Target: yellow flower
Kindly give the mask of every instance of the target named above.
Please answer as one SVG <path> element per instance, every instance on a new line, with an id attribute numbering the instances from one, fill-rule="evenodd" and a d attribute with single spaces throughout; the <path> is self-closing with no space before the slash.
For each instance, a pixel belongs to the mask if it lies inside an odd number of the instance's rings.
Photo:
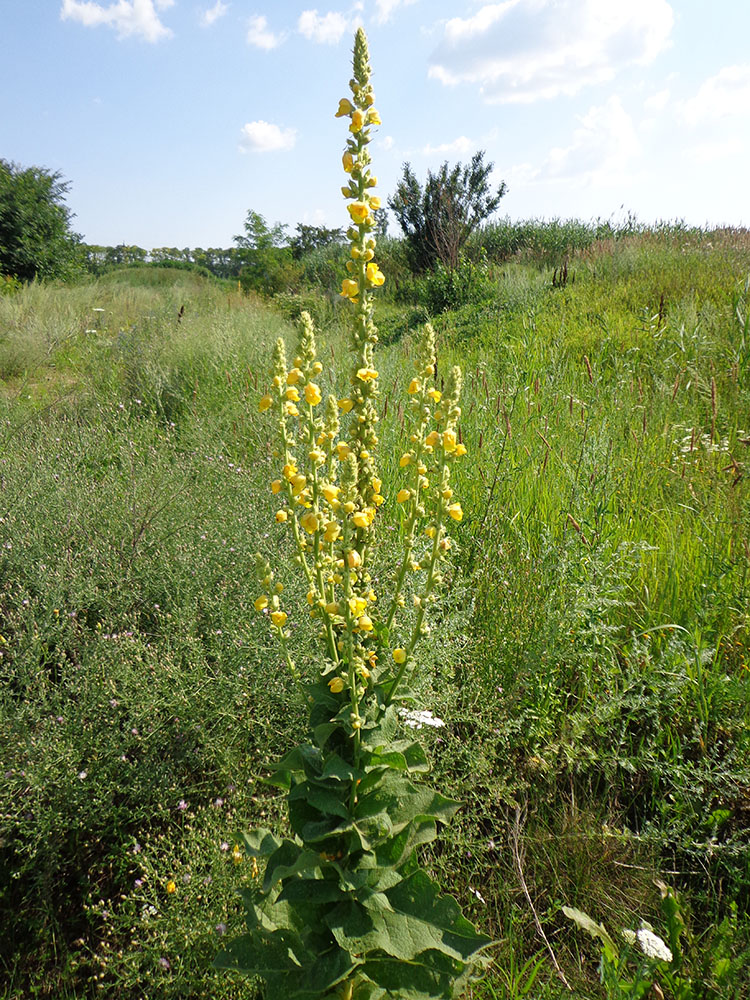
<path id="1" fill-rule="evenodd" d="M 439 402 L 442 396 L 441 392 L 435 389 L 431 389 L 428 393 L 430 397 L 435 403 Z"/>
<path id="2" fill-rule="evenodd" d="M 379 493 L 381 489 L 382 485 L 382 481 L 377 477 L 372 478 L 372 487 L 374 492 Z"/>
<path id="3" fill-rule="evenodd" d="M 433 430 L 426 436 L 425 443 L 427 446 L 432 448 L 438 444 L 441 438 L 439 432 Z"/>
<path id="4" fill-rule="evenodd" d="M 370 217 L 370 213 L 369 206 L 364 202 L 356 201 L 346 207 L 354 222 L 358 224 L 364 224 Z"/>
<path id="5" fill-rule="evenodd" d="M 337 540 L 341 532 L 341 526 L 334 521 L 327 523 L 323 536 L 325 541 L 331 543 Z"/>
<path id="6" fill-rule="evenodd" d="M 467 450 L 466 446 L 462 443 L 458 443 L 456 446 L 455 453 L 456 457 L 460 457 L 467 454 Z"/>
<path id="7" fill-rule="evenodd" d="M 307 480 L 304 475 L 296 474 L 291 477 L 292 491 L 292 495 L 296 497 L 300 495 L 305 488 Z"/>
<path id="8" fill-rule="evenodd" d="M 385 280 L 385 276 L 379 268 L 377 264 L 373 263 L 368 263 L 366 270 L 366 277 L 369 283 L 376 286 L 382 286 Z"/>
<path id="9" fill-rule="evenodd" d="M 338 405 L 341 410 L 345 413 L 349 413 L 353 407 L 355 403 L 350 399 L 346 398 L 338 401 Z"/>
<path id="10" fill-rule="evenodd" d="M 332 616 L 339 614 L 339 607 L 338 603 L 334 601 L 329 603 L 325 605 L 325 610 L 327 614 Z"/>
<path id="11" fill-rule="evenodd" d="M 293 402 L 297 402 L 301 399 L 298 391 L 295 387 L 291 387 L 286 390 L 285 395 L 286 399 Z"/>
<path id="12" fill-rule="evenodd" d="M 319 361 L 315 361 L 312 367 L 313 374 L 317 375 L 321 373 L 323 369 L 323 364 Z"/>
<path id="13" fill-rule="evenodd" d="M 379 114 L 375 108 L 371 107 L 368 112 L 366 120 L 367 124 L 373 125 L 377 125 L 381 124 L 381 120 Z"/>
<path id="14" fill-rule="evenodd" d="M 365 123 L 365 113 L 358 109 L 354 109 L 351 115 L 350 131 L 355 134 L 361 130 Z"/>
<path id="15" fill-rule="evenodd" d="M 425 535 L 431 539 L 434 539 L 436 534 L 436 529 L 434 525 L 431 525 L 425 528 Z"/>
<path id="16" fill-rule="evenodd" d="M 233 848 L 232 855 L 233 860 L 235 864 L 240 864 L 243 858 L 243 854 L 238 844 L 235 844 Z"/>
<path id="17" fill-rule="evenodd" d="M 176 884 L 171 878 L 166 884 L 165 888 L 167 893 L 171 895 L 176 892 Z"/>
<path id="18" fill-rule="evenodd" d="M 265 595 L 261 595 L 255 600 L 254 605 L 256 611 L 260 612 L 268 606 L 268 597 Z"/>
<path id="19" fill-rule="evenodd" d="M 408 501 L 411 497 L 411 493 L 409 489 L 403 488 L 397 494 L 396 498 L 398 503 L 404 503 Z"/>
<path id="20" fill-rule="evenodd" d="M 375 494 L 372 499 L 374 504 L 379 507 L 385 502 L 385 498 L 380 494 Z"/>
<path id="21" fill-rule="evenodd" d="M 295 403 L 290 401 L 286 401 L 284 405 L 284 409 L 285 413 L 289 416 L 299 416 L 299 411 Z"/>
<path id="22" fill-rule="evenodd" d="M 362 559 L 360 553 L 355 549 L 348 551 L 346 558 L 347 564 L 350 569 L 355 569 L 360 567 L 362 563 Z"/>
<path id="23" fill-rule="evenodd" d="M 460 503 L 457 502 L 452 504 L 447 507 L 447 512 L 451 518 L 455 520 L 460 522 L 463 516 L 463 512 Z"/>
<path id="24" fill-rule="evenodd" d="M 287 462 L 284 466 L 282 471 L 285 478 L 289 481 L 296 475 L 297 471 L 296 463 L 291 462 Z"/>
<path id="25" fill-rule="evenodd" d="M 275 518 L 278 523 L 283 523 L 287 521 L 288 516 L 287 511 L 283 509 L 276 512 Z"/>
<path id="26" fill-rule="evenodd" d="M 359 293 L 359 287 L 358 282 L 352 279 L 344 279 L 342 282 L 342 289 L 340 294 L 344 297 L 347 297 L 351 299 L 356 298 Z"/>
<path id="27" fill-rule="evenodd" d="M 333 694 L 340 693 L 344 689 L 345 685 L 344 680 L 340 677 L 333 677 L 328 683 L 329 688 Z"/>
<path id="28" fill-rule="evenodd" d="M 295 367 L 290 370 L 287 376 L 286 380 L 287 384 L 291 386 L 296 384 L 302 377 L 302 373 L 300 369 Z"/>
<path id="29" fill-rule="evenodd" d="M 340 491 L 340 487 L 328 483 L 322 484 L 321 490 L 328 503 L 333 504 L 337 499 Z"/>
<path id="30" fill-rule="evenodd" d="M 322 398 L 321 392 L 319 386 L 312 382 L 308 382 L 305 387 L 305 397 L 308 404 L 315 406 L 321 402 Z"/>
<path id="31" fill-rule="evenodd" d="M 300 524 L 308 534 L 312 534 L 319 528 L 318 515 L 311 511 L 309 511 L 300 518 Z"/>
<path id="32" fill-rule="evenodd" d="M 272 397 L 266 393 L 259 401 L 258 406 L 259 412 L 263 412 L 270 408 L 272 404 Z"/>
<path id="33" fill-rule="evenodd" d="M 394 661 L 398 664 L 403 664 L 406 660 L 406 651 L 402 648 L 396 648 L 393 652 L 393 657 Z"/>
<path id="34" fill-rule="evenodd" d="M 359 617 L 358 622 L 359 628 L 363 631 L 373 631 L 373 625 L 372 621 L 368 615 L 364 614 Z"/>
<path id="35" fill-rule="evenodd" d="M 278 628 L 282 628 L 286 624 L 287 618 L 287 614 L 282 611 L 273 611 L 270 616 L 273 624 L 275 626 Z"/>
<path id="36" fill-rule="evenodd" d="M 365 598 L 353 596 L 348 601 L 349 607 L 351 612 L 354 617 L 358 617 L 363 614 L 367 606 L 367 602 Z"/>
<path id="37" fill-rule="evenodd" d="M 339 101 L 338 111 L 334 114 L 336 118 L 345 116 L 351 114 L 354 108 L 350 101 L 344 98 Z"/>
<path id="38" fill-rule="evenodd" d="M 345 459 L 349 455 L 351 450 L 349 446 L 346 442 L 338 442 L 336 446 L 337 457 L 341 460 Z"/>
<path id="39" fill-rule="evenodd" d="M 420 380 L 415 378 L 410 381 L 407 392 L 410 394 L 415 394 L 420 391 L 421 387 Z"/>
<path id="40" fill-rule="evenodd" d="M 271 486 L 271 490 L 273 494 L 277 494 L 281 491 L 282 485 L 281 481 L 277 479 L 272 482 Z"/>
<path id="41" fill-rule="evenodd" d="M 451 453 L 457 450 L 457 440 L 455 432 L 451 430 L 446 430 L 442 436 L 442 442 L 443 448 L 446 453 Z"/>
<path id="42" fill-rule="evenodd" d="M 377 370 L 370 368 L 360 368 L 357 372 L 357 377 L 361 380 L 365 382 L 369 380 L 373 380 L 378 378 L 378 374 Z"/>
<path id="43" fill-rule="evenodd" d="M 402 469 L 407 466 L 411 463 L 412 459 L 411 453 L 404 453 L 399 460 L 399 465 Z"/>
<path id="44" fill-rule="evenodd" d="M 376 196 L 372 196 L 370 199 L 370 206 L 372 210 L 379 210 L 381 207 L 381 201 L 380 197 Z"/>
<path id="45" fill-rule="evenodd" d="M 354 161 L 352 154 L 348 150 L 343 154 L 342 161 L 344 170 L 348 173 L 352 172 Z"/>

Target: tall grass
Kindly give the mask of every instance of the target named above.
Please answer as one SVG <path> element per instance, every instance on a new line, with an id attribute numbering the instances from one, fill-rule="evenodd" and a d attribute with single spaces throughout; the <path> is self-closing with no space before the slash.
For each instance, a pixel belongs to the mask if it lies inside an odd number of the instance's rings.
<path id="1" fill-rule="evenodd" d="M 476 996 L 520 996 L 523 962 L 535 955 L 541 963 L 530 997 L 562 992 L 534 915 L 578 996 L 597 996 L 595 964 L 560 912 L 563 904 L 580 907 L 615 928 L 657 913 L 654 874 L 683 888 L 697 929 L 710 926 L 750 888 L 746 843 L 749 831 L 748 566 L 747 440 L 750 436 L 750 388 L 742 338 L 750 255 L 742 237 L 669 234 L 594 241 L 569 258 L 567 284 L 553 288 L 551 265 L 509 260 L 475 299 L 434 317 L 439 337 L 439 379 L 458 360 L 466 374 L 461 434 L 472 456 L 455 483 L 465 511 L 454 575 L 435 612 L 450 642 L 428 641 L 422 685 L 446 725 L 431 748 L 440 783 L 467 803 L 461 818 L 428 861 L 474 915 L 500 939 L 497 976 L 473 991 Z M 0 743 L 5 779 L 0 789 L 0 899 L 5 997 L 240 997 L 240 986 L 208 970 L 220 937 L 239 918 L 232 898 L 234 833 L 256 821 L 280 822 L 261 781 L 265 762 L 287 747 L 290 719 L 304 712 L 250 607 L 252 552 L 276 550 L 267 484 L 272 456 L 255 411 L 269 348 L 288 321 L 231 289 L 181 271 L 157 288 L 130 271 L 76 287 L 32 286 L 0 301 L 0 434 Z M 409 364 L 413 331 L 427 308 L 389 301 L 383 311 L 387 343 L 381 354 L 382 455 L 400 455 L 405 431 L 392 386 Z M 320 298 L 323 348 L 346 368 L 336 310 Z M 395 495 L 396 460 L 383 463 L 384 494 Z M 391 501 L 383 510 L 397 536 L 399 519 Z"/>

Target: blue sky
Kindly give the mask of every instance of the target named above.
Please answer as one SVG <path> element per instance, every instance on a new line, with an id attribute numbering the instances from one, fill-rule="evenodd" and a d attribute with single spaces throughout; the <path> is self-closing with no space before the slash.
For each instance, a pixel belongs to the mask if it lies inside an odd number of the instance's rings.
<path id="1" fill-rule="evenodd" d="M 505 0 L 498 3 L 440 0 L 371 0 L 359 2 L 232 0 L 2 0 L 3 57 L 0 61 L 0 157 L 60 171 L 72 184 L 67 203 L 75 213 L 74 226 L 89 243 L 192 247 L 229 247 L 251 207 L 273 222 L 344 226 L 347 217 L 339 189 L 345 178 L 339 164 L 347 125 L 332 114 L 347 91 L 353 31 L 363 23 L 370 41 L 377 105 L 383 122 L 371 147 L 382 198 L 391 194 L 407 159 L 419 177 L 445 160 L 464 161 L 481 148 L 509 188 L 498 213 L 511 219 L 569 217 L 621 220 L 632 212 L 643 222 L 680 218 L 691 224 L 750 224 L 750 4 L 744 0 Z"/>

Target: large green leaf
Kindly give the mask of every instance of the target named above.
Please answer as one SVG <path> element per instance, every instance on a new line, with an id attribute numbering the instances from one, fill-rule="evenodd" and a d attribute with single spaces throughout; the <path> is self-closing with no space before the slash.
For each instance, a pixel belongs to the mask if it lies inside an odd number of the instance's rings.
<path id="1" fill-rule="evenodd" d="M 428 817 L 447 822 L 460 807 L 461 803 L 447 798 L 426 785 L 415 785 L 396 772 L 384 775 L 375 787 L 360 796 L 355 806 L 354 814 L 356 819 L 365 818 L 383 813 L 389 816 L 395 834 L 416 817 Z"/>
<path id="2" fill-rule="evenodd" d="M 277 882 L 292 875 L 319 871 L 320 857 L 318 853 L 303 848 L 289 840 L 285 840 L 269 858 L 267 864 L 264 877 L 263 888 L 266 892 Z"/>
<path id="3" fill-rule="evenodd" d="M 342 792 L 346 793 L 348 798 L 348 790 L 342 788 L 341 782 L 336 782 L 334 787 L 326 786 L 323 782 L 306 781 L 296 785 L 290 792 L 287 800 L 291 803 L 301 800 L 309 803 L 323 815 L 334 816 L 345 819 L 349 817 L 348 803 L 344 803 L 341 798 Z"/>
<path id="4" fill-rule="evenodd" d="M 439 953 L 428 952 L 420 954 L 414 961 L 399 960 L 382 955 L 371 956 L 363 965 L 361 972 L 386 991 L 389 1000 L 452 1000 L 463 992 L 471 971 L 471 967 Z"/>
<path id="5" fill-rule="evenodd" d="M 246 832 L 242 834 L 242 839 L 246 853 L 252 857 L 266 857 L 272 854 L 281 844 L 282 840 L 265 828 L 260 828 L 255 830 Z"/>

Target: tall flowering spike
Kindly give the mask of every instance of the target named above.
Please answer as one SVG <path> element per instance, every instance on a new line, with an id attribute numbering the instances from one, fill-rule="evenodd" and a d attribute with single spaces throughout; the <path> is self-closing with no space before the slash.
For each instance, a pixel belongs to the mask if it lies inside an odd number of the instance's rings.
<path id="1" fill-rule="evenodd" d="M 350 257 L 347 267 L 349 275 L 342 283 L 341 295 L 352 303 L 355 310 L 353 336 L 353 366 L 350 380 L 351 420 L 350 444 L 358 460 L 358 488 L 363 504 L 371 504 L 378 493 L 379 480 L 373 452 L 377 443 L 375 428 L 377 422 L 378 372 L 374 367 L 373 350 L 378 339 L 377 330 L 372 318 L 373 306 L 373 290 L 383 285 L 385 277 L 375 259 L 374 213 L 380 209 L 380 199 L 372 192 L 377 182 L 370 170 L 370 158 L 367 148 L 370 141 L 371 126 L 380 123 L 380 117 L 374 105 L 367 39 L 361 27 L 355 35 L 353 59 L 353 77 L 350 83 L 352 99 L 342 98 L 336 116 L 349 118 L 349 136 L 343 158 L 343 169 L 351 179 L 341 192 L 350 203 L 347 207 L 351 224 L 346 233 L 351 243 Z"/>

